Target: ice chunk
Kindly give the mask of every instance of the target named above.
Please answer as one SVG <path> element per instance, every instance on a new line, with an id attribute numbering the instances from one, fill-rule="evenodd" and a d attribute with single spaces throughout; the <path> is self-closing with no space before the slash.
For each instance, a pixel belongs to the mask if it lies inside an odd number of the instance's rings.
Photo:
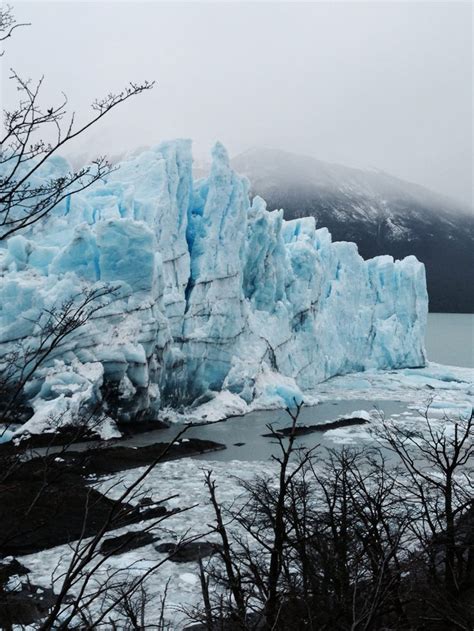
<path id="1" fill-rule="evenodd" d="M 91 406 L 101 400 L 100 388 L 103 382 L 103 368 L 100 363 L 82 364 L 76 361 L 69 365 L 57 360 L 54 365 L 47 373 L 39 391 L 32 400 L 34 412 L 32 417 L 12 434 L 12 440 L 23 435 L 53 432 L 62 427 L 76 426 L 81 419 L 89 420 L 88 412 L 92 415 L 93 410 Z M 120 436 L 114 422 L 108 418 L 101 419 L 97 414 L 91 422 L 95 433 L 106 439 Z"/>

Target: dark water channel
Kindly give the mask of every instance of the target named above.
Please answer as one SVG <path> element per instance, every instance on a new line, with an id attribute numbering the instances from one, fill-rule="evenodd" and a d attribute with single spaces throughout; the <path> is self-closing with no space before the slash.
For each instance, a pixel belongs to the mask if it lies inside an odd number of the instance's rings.
<path id="1" fill-rule="evenodd" d="M 237 460 L 249 461 L 266 460 L 279 451 L 274 439 L 262 435 L 268 432 L 267 425 L 271 423 L 275 429 L 291 426 L 291 420 L 284 410 L 252 412 L 244 416 L 230 418 L 225 421 L 211 424 L 189 427 L 184 437 L 205 439 L 226 444 L 226 450 L 194 456 L 199 459 L 224 461 Z M 386 417 L 406 411 L 406 403 L 386 400 L 351 400 L 343 401 L 324 402 L 316 406 L 302 409 L 298 422 L 302 425 L 311 425 L 335 420 L 342 416 L 349 415 L 358 410 L 369 411 L 375 409 L 382 411 Z M 369 425 L 360 425 L 337 430 L 337 435 L 334 431 L 312 433 L 297 437 L 296 445 L 310 447 L 317 445 L 333 447 L 341 443 L 342 434 L 350 440 L 353 433 L 354 443 L 361 444 L 359 432 L 368 430 Z M 139 447 L 155 442 L 163 442 L 171 440 L 185 425 L 178 423 L 173 425 L 168 429 L 148 432 L 120 442 L 123 445 Z"/>

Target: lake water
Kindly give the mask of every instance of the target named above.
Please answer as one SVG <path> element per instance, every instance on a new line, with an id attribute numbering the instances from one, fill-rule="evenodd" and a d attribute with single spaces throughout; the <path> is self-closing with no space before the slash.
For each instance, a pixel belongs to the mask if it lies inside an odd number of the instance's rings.
<path id="1" fill-rule="evenodd" d="M 226 461 L 235 460 L 251 461 L 266 460 L 280 452 L 276 439 L 263 435 L 269 433 L 268 423 L 275 429 L 290 427 L 291 419 L 285 410 L 264 410 L 250 413 L 244 416 L 231 418 L 222 422 L 190 427 L 185 436 L 215 441 L 227 445 L 226 450 L 193 457 L 198 459 Z M 298 419 L 298 425 L 311 425 L 335 420 L 342 416 L 348 416 L 358 410 L 378 410 L 384 413 L 387 417 L 393 414 L 402 414 L 407 408 L 407 403 L 387 400 L 361 400 L 331 401 L 323 402 L 316 406 L 303 408 Z M 317 445 L 324 447 L 336 447 L 340 442 L 339 430 L 324 432 L 320 431 L 300 436 L 295 439 L 295 445 L 311 448 Z M 174 424 L 169 429 L 150 432 L 136 436 L 126 441 L 127 446 L 139 447 L 155 442 L 165 442 L 173 439 L 185 425 Z M 345 434 L 353 444 L 360 444 L 364 439 L 367 444 L 367 426 L 359 425 L 344 429 Z"/>
<path id="2" fill-rule="evenodd" d="M 426 337 L 426 347 L 429 360 L 437 363 L 467 367 L 474 367 L 474 314 L 457 314 L 429 313 Z"/>

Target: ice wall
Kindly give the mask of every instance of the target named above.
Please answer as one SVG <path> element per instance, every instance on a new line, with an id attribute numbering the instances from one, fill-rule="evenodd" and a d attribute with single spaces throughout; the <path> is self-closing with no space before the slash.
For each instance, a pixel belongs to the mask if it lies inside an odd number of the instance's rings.
<path id="1" fill-rule="evenodd" d="M 34 349 L 48 310 L 59 308 L 68 300 L 78 301 L 91 288 L 113 286 L 114 294 L 100 298 L 103 305 L 85 325 L 66 338 L 27 387 L 37 415 L 44 414 L 44 384 L 50 374 L 62 375 L 46 398 L 64 403 L 98 397 L 107 383 L 128 411 L 167 405 L 177 406 L 203 400 L 224 388 L 248 402 L 262 395 L 260 375 L 270 375 L 271 393 L 284 404 L 295 395 L 316 389 L 318 383 L 334 375 L 371 368 L 387 369 L 425 364 L 423 340 L 428 306 L 424 268 L 413 256 L 397 262 L 387 255 L 364 262 L 353 243 L 333 243 L 326 228 L 317 229 L 312 217 L 285 222 L 281 211 L 269 212 L 261 198 L 249 200 L 247 180 L 232 170 L 224 146 L 216 144 L 209 178 L 192 182 L 191 142 L 180 140 L 163 144 L 126 161 L 105 182 L 61 202 L 52 215 L 23 234 L 11 238 L 0 252 L 0 361 L 20 343 Z M 47 166 L 44 177 L 65 168 L 64 162 L 57 159 Z M 94 388 L 83 385 L 87 373 L 94 376 Z"/>

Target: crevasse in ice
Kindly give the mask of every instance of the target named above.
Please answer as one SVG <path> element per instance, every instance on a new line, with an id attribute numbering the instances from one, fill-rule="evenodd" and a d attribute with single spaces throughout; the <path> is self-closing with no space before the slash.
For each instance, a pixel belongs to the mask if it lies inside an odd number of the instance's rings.
<path id="1" fill-rule="evenodd" d="M 197 404 L 222 390 L 249 403 L 259 397 L 264 404 L 286 405 L 315 389 L 318 383 L 332 376 L 360 370 L 421 366 L 425 364 L 424 334 L 427 312 L 427 298 L 424 267 L 413 255 L 399 262 L 386 255 L 364 262 L 353 243 L 333 242 L 327 228 L 316 229 L 314 218 L 284 221 L 282 211 L 268 211 L 262 198 L 249 199 L 249 182 L 231 169 L 225 147 L 216 143 L 209 177 L 193 182 L 191 143 L 185 139 L 162 144 L 125 161 L 101 183 L 60 203 L 52 214 L 23 233 L 9 239 L 0 254 L 0 362 L 19 345 L 34 350 L 51 309 L 59 309 L 70 299 L 77 301 L 91 288 L 111 286 L 115 292 L 100 299 L 103 304 L 88 322 L 66 338 L 26 387 L 35 411 L 30 427 L 38 427 L 56 413 L 70 415 L 102 396 L 107 385 L 130 414 L 140 409 Z M 43 178 L 67 168 L 65 162 L 57 158 L 44 167 Z"/>

